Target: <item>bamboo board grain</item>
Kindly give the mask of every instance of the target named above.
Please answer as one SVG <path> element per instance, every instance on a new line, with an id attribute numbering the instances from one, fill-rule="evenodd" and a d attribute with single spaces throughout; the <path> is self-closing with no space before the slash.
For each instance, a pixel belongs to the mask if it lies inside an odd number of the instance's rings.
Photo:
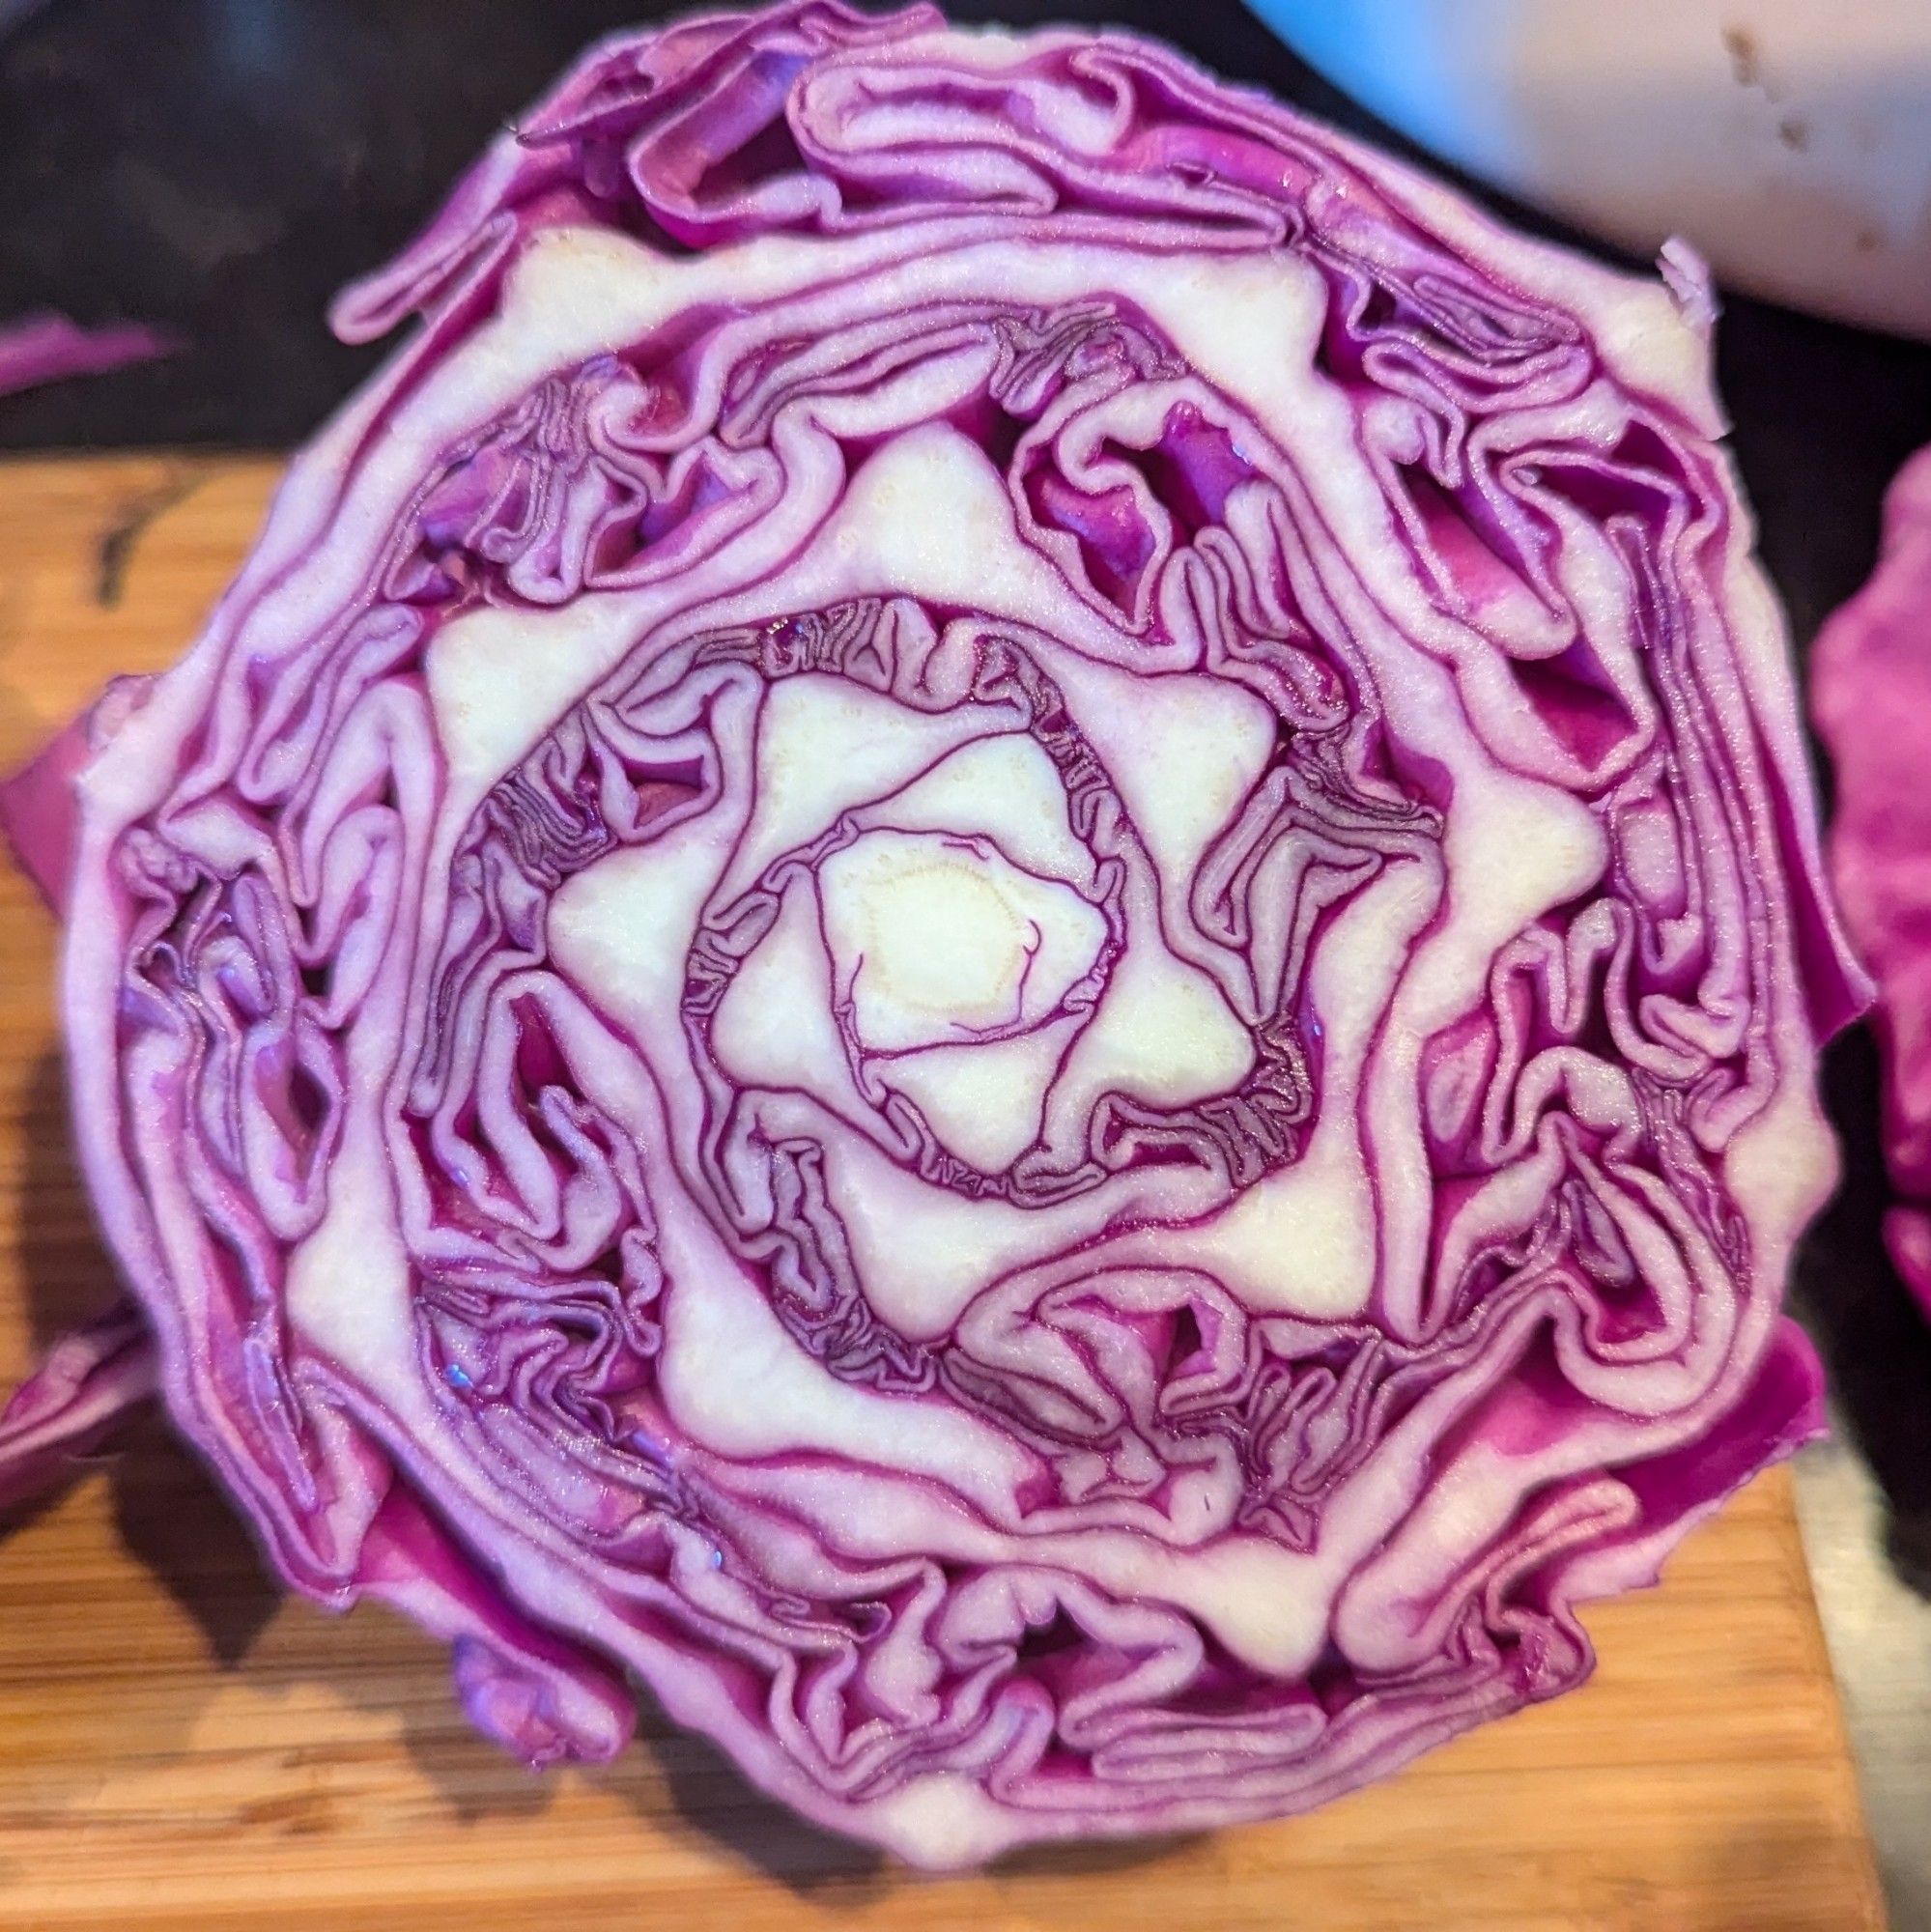
<path id="1" fill-rule="evenodd" d="M 535 1779 L 470 1735 L 456 1715 L 438 1648 L 372 1607 L 340 1620 L 277 1597 L 242 1534 L 189 1458 L 156 1426 L 0 1539 L 0 1926 L 197 1932 L 525 1932 L 525 1928 L 684 1928 L 1159 1932 L 1401 1932 L 1420 1926 L 1511 1932 L 1842 1932 L 1883 1922 L 1843 1732 L 1781 1471 L 1756 1483 L 1681 1550 L 1660 1590 L 1587 1613 L 1604 1661 L 1595 1684 L 1430 1756 L 1392 1783 L 1300 1820 L 1146 1847 L 1036 1854 L 977 1878 L 922 1881 L 801 1827 L 746 1790 L 712 1749 L 647 1719 L 640 1746 L 605 1772 Z M 117 669 L 155 667 L 177 654 L 253 533 L 275 471 L 263 461 L 117 457 L 0 464 L 0 763 L 11 764 Z M 70 1161 L 50 1005 L 53 931 L 18 879 L 0 879 L 0 1371 L 16 1374 L 38 1342 L 106 1298 L 111 1283 Z"/>

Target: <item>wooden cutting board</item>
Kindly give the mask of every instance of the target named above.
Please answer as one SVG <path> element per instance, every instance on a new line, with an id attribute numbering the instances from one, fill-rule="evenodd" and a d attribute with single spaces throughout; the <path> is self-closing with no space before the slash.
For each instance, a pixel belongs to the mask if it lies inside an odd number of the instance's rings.
<path id="1" fill-rule="evenodd" d="M 1757 1482 L 1680 1551 L 1661 1589 L 1587 1613 L 1604 1663 L 1592 1686 L 1434 1753 L 1392 1782 L 1302 1819 L 1181 1841 L 1030 1855 L 980 1878 L 921 1880 L 809 1830 L 748 1791 L 713 1749 L 647 1719 L 639 1747 L 598 1774 L 532 1776 L 470 1735 L 456 1713 L 440 1649 L 378 1607 L 338 1618 L 280 1597 L 206 1477 L 157 1425 L 0 1537 L 0 1926 L 156 1932 L 486 1932 L 823 1928 L 1086 1932 L 1394 1932 L 1422 1927 L 1507 1932 L 1842 1932 L 1883 1923 L 1845 1741 L 1782 1471 Z M 251 538 L 275 473 L 264 461 L 143 456 L 0 464 L 0 765 L 11 765 L 117 669 L 157 667 L 176 655 Z M 112 1293 L 70 1155 L 50 998 L 54 934 L 23 884 L 0 880 L 0 1369 L 12 1379 L 44 1340 Z"/>

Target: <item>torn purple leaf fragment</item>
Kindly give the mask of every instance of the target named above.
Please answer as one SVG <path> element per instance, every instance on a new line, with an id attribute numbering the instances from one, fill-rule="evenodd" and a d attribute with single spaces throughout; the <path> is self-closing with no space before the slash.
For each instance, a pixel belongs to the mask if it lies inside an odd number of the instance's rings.
<path id="1" fill-rule="evenodd" d="M 84 327 L 62 314 L 44 313 L 0 324 L 0 397 L 75 377 L 102 374 L 131 364 L 162 358 L 175 353 L 178 345 L 169 337 L 144 325 L 125 324 Z"/>
<path id="2" fill-rule="evenodd" d="M 1684 1530 L 1820 1425 L 1817 1368 L 1778 1304 L 1791 1245 L 1832 1180 L 1814 1052 L 1865 996 L 1827 910 L 1785 642 L 1722 452 L 1703 319 L 1669 291 L 1515 236 L 1430 181 L 1125 35 L 954 33 L 929 9 L 878 17 L 810 1 L 607 40 L 479 163 L 418 242 L 336 307 L 346 335 L 422 326 L 292 467 L 256 553 L 181 665 L 95 716 L 85 753 L 21 793 L 70 882 L 63 995 L 80 1145 L 104 1231 L 153 1323 L 168 1403 L 296 1586 L 329 1603 L 386 1598 L 451 1641 L 465 1709 L 532 1762 L 619 1748 L 636 1682 L 805 1816 L 936 1866 L 1041 1839 L 1190 1829 L 1304 1809 L 1587 1674 L 1579 1602 L 1650 1581 Z"/>
<path id="3" fill-rule="evenodd" d="M 1877 982 L 1875 1025 L 1883 1065 L 1885 1158 L 1895 1200 L 1885 1220 L 1886 1244 L 1900 1276 L 1931 1316 L 1931 805 L 1923 777 L 1931 747 L 1931 449 L 1907 463 L 1887 494 L 1880 559 L 1868 583 L 1826 622 L 1812 656 L 1811 700 L 1817 725 L 1830 750 L 1836 787 L 1830 849 L 1832 875 L 1849 932 Z"/>
<path id="4" fill-rule="evenodd" d="M 138 1306 L 124 1300 L 90 1325 L 66 1335 L 49 1350 L 37 1371 L 14 1392 L 0 1415 L 0 1507 L 47 1490 L 71 1471 L 79 1460 L 107 1440 L 132 1413 L 156 1393 L 157 1368 L 149 1326 Z"/>

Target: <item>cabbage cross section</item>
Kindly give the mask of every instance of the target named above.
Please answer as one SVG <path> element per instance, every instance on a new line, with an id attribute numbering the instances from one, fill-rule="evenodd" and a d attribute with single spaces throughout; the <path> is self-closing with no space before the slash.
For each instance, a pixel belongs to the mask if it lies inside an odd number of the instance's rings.
<path id="1" fill-rule="evenodd" d="M 296 1586 L 332 1604 L 381 1596 L 447 1639 L 469 1715 L 533 1763 L 620 1749 L 642 1687 L 808 1817 L 939 1866 L 1047 1838 L 1188 1829 L 1306 1808 L 1587 1674 L 1578 1603 L 1646 1581 L 1695 1520 L 1820 1425 L 1816 1364 L 1778 1304 L 1790 1249 L 1833 1174 L 1814 1090 L 1815 1047 L 1864 997 L 1825 905 L 1787 663 L 1724 457 L 1695 291 L 1626 278 L 1508 233 L 1436 185 L 1125 35 L 986 35 L 803 0 L 607 41 L 486 156 L 419 242 L 336 309 L 346 334 L 420 327 L 295 464 L 254 556 L 178 668 L 103 698 L 73 759 L 64 994 L 80 1143 L 102 1223 L 153 1329 L 166 1399 Z"/>

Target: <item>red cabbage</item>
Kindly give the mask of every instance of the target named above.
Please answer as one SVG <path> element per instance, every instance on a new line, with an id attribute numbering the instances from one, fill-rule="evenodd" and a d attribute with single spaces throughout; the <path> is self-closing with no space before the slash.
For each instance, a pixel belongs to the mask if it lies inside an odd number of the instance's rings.
<path id="1" fill-rule="evenodd" d="M 14 796 L 16 837 L 70 898 L 63 996 L 80 1146 L 102 1225 L 155 1332 L 166 1400 L 295 1586 L 330 1605 L 383 1597 L 447 1637 L 471 1717 L 532 1762 L 616 1751 L 639 1683 L 801 1813 L 936 1866 L 1046 1837 L 1194 1828 L 1308 1807 L 1587 1674 L 1577 1603 L 1647 1581 L 1691 1522 L 1818 1427 L 1818 1371 L 1778 1304 L 1791 1244 L 1832 1179 L 1814 1048 L 1864 997 L 1823 903 L 1792 677 L 1725 456 L 1693 264 L 1648 283 L 1513 235 L 1431 182 L 1127 36 L 953 34 L 926 8 L 881 18 L 814 0 L 607 41 L 486 156 L 418 242 L 337 306 L 352 340 L 421 317 L 412 339 L 294 464 L 256 553 L 178 668 L 113 696 Z"/>
<path id="2" fill-rule="evenodd" d="M 1931 750 L 1931 450 L 1922 451 L 1901 471 L 1887 496 L 1881 558 L 1869 583 L 1825 624 L 1812 657 L 1812 712 L 1832 757 L 1836 793 L 1830 846 L 1831 871 L 1846 923 L 1878 986 L 1875 1022 L 1884 1070 L 1885 1161 L 1899 1200 L 1885 1217 L 1885 1242 L 1902 1278 L 1931 1314 L 1931 802 L 1924 776 Z"/>

